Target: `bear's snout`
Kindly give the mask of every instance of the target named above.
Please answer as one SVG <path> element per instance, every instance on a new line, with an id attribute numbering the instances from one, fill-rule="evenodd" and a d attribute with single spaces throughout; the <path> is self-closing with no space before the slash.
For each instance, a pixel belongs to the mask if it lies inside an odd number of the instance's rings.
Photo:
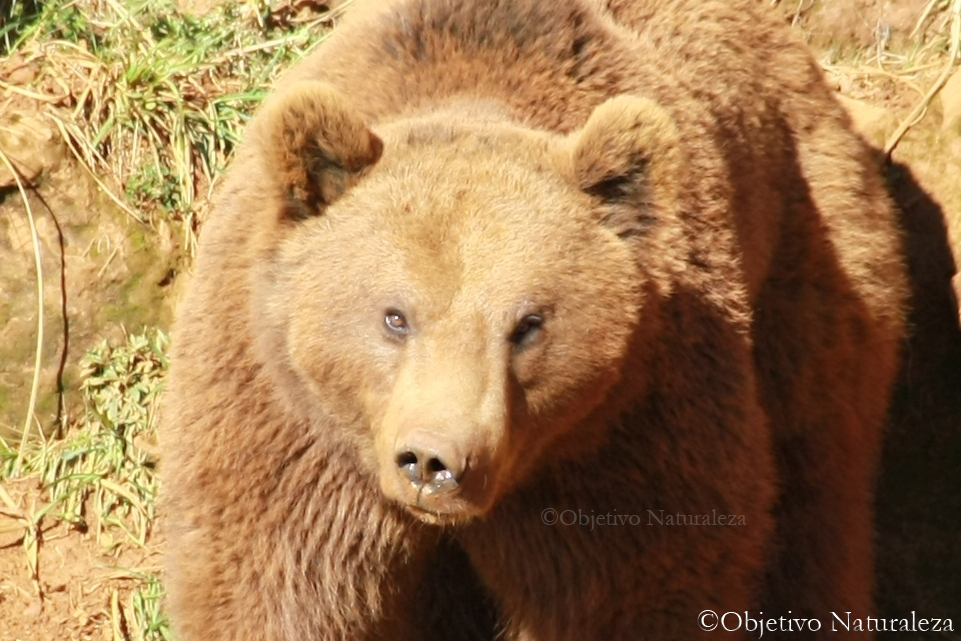
<path id="1" fill-rule="evenodd" d="M 450 522 L 469 519 L 484 513 L 491 505 L 495 484 L 492 475 L 494 471 L 486 448 L 475 439 L 454 433 L 416 428 L 399 434 L 394 443 L 381 459 L 380 474 L 381 487 L 386 497 L 402 504 L 418 517 L 432 523 L 441 521 Z"/>
<path id="2" fill-rule="evenodd" d="M 418 493 L 430 496 L 451 494 L 458 490 L 461 482 L 467 470 L 467 462 L 456 443 L 448 439 L 428 433 L 417 432 L 408 435 L 397 449 L 395 460 L 402 481 L 409 482 Z"/>
<path id="3" fill-rule="evenodd" d="M 435 327 L 434 333 L 408 348 L 380 422 L 372 424 L 379 482 L 384 498 L 401 504 L 418 518 L 431 523 L 464 522 L 484 514 L 492 507 L 503 476 L 507 471 L 504 460 L 498 454 L 504 450 L 510 434 L 504 358 L 498 353 L 495 359 L 484 353 L 485 341 L 465 340 L 454 334 L 464 326 L 464 314 L 451 316 L 449 334 Z"/>

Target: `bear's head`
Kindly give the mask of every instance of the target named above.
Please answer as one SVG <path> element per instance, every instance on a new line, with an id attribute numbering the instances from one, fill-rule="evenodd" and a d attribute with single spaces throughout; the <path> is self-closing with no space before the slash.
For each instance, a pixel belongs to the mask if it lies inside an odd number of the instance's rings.
<path id="1" fill-rule="evenodd" d="M 311 419 L 324 438 L 355 453 L 357 465 L 378 478 L 383 492 L 429 522 L 453 522 L 485 514 L 499 498 L 552 461 L 576 456 L 602 443 L 604 420 L 592 420 L 604 409 L 617 406 L 616 391 L 644 365 L 636 360 L 638 337 L 656 324 L 656 301 L 669 293 L 682 241 L 677 209 L 680 154 L 675 126 L 662 110 L 648 100 L 623 96 L 600 105 L 582 128 L 566 136 L 524 128 L 481 108 L 431 113 L 371 129 L 338 92 L 322 83 L 306 82 L 277 94 L 265 107 L 257 132 L 263 171 L 274 191 L 260 231 L 267 239 L 254 280 L 253 310 L 261 359 L 271 367 L 288 408 Z"/>

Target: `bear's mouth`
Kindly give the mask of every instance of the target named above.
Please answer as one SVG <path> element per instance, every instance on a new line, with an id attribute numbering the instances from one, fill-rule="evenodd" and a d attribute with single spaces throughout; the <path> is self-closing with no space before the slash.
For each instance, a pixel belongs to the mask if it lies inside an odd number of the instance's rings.
<path id="1" fill-rule="evenodd" d="M 430 493 L 431 488 L 428 484 L 416 489 L 416 497 L 409 496 L 407 500 L 399 500 L 409 513 L 425 523 L 444 526 L 462 524 L 474 519 L 483 515 L 485 510 L 458 492 L 454 495 L 435 496 Z"/>
<path id="2" fill-rule="evenodd" d="M 428 524 L 445 526 L 465 523 L 486 513 L 492 498 L 485 492 L 481 491 L 487 484 L 486 479 L 478 478 L 474 481 L 485 481 L 479 484 L 470 483 L 450 488 L 443 485 L 429 482 L 423 483 L 415 483 L 406 478 L 391 473 L 381 477 L 381 488 L 386 498 L 398 503 L 417 519 Z"/>

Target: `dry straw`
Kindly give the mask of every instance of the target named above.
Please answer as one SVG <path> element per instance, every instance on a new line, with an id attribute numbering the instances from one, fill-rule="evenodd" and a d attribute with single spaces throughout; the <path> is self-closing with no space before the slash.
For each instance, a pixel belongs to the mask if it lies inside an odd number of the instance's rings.
<path id="1" fill-rule="evenodd" d="M 949 52 L 940 74 L 925 94 L 885 143 L 884 151 L 887 156 L 891 154 L 905 133 L 922 119 L 931 102 L 945 85 L 958 59 L 959 49 L 961 49 L 961 0 L 951 0 L 949 15 L 951 16 L 950 21 Z M 927 20 L 939 0 L 931 0 L 925 8 L 912 33 L 912 38 L 920 32 L 922 24 Z"/>

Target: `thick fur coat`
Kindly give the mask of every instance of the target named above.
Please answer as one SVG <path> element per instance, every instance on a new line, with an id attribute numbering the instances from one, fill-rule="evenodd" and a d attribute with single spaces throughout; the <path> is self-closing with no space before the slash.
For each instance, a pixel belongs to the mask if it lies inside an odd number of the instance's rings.
<path id="1" fill-rule="evenodd" d="M 249 126 L 205 227 L 193 281 L 179 313 L 163 419 L 165 504 L 169 530 L 169 606 L 179 641 L 488 638 L 535 641 L 691 638 L 703 609 L 827 618 L 830 611 L 872 614 L 872 481 L 903 329 L 905 276 L 892 208 L 874 164 L 802 43 L 750 0 L 400 0 L 358 4 L 321 49 L 289 73 Z M 651 515 L 714 515 L 738 516 L 736 525 L 662 526 Z M 597 525 L 596 515 L 638 515 L 641 524 Z M 546 523 L 548 513 L 578 514 L 578 524 Z"/>

